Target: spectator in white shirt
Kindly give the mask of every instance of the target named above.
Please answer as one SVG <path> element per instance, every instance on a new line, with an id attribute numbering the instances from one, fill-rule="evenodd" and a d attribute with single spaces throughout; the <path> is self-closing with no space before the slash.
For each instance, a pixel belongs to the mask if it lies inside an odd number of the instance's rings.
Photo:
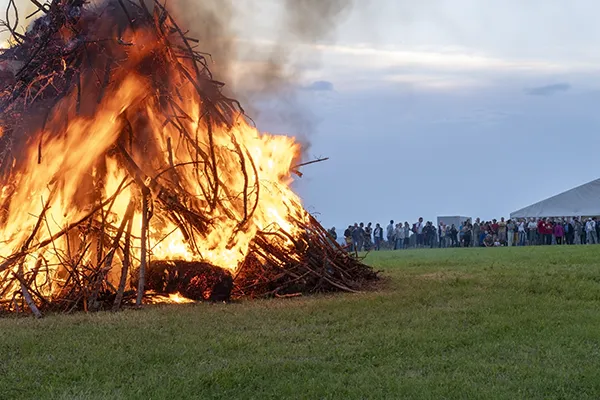
<path id="1" fill-rule="evenodd" d="M 518 224 L 518 245 L 520 246 L 524 246 L 526 242 L 526 225 L 524 220 L 520 220 Z"/>
<path id="2" fill-rule="evenodd" d="M 424 226 L 422 217 L 421 216 L 416 224 L 415 224 L 417 239 L 416 243 L 417 247 L 423 247 L 424 243 L 424 239 L 423 230 Z"/>
<path id="3" fill-rule="evenodd" d="M 598 240 L 596 230 L 596 222 L 591 218 L 590 217 L 586 223 L 586 228 L 587 244 L 597 244 Z"/>
<path id="4" fill-rule="evenodd" d="M 395 249 L 395 229 L 394 222 L 392 219 L 386 229 L 386 236 L 388 241 L 388 245 L 390 249 Z"/>
<path id="5" fill-rule="evenodd" d="M 537 223 L 535 219 L 536 218 L 531 218 L 529 224 L 528 222 L 529 238 L 529 246 L 537 244 Z"/>

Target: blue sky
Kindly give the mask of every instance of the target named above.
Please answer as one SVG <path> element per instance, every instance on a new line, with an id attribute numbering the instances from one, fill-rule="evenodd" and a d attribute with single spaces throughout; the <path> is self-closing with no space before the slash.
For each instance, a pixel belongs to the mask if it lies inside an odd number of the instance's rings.
<path id="1" fill-rule="evenodd" d="M 289 33 L 279 15 L 281 0 L 241 0 L 234 2 L 235 28 L 240 44 L 253 44 L 252 51 L 269 48 L 275 43 L 289 43 L 289 52 L 283 60 L 298 79 L 296 93 L 288 98 L 280 96 L 252 107 L 261 109 L 256 118 L 260 130 L 297 135 L 311 142 L 305 158 L 330 157 L 330 161 L 306 167 L 296 186 L 306 205 L 327 226 L 341 227 L 354 222 L 414 221 L 420 216 L 433 221 L 437 215 L 463 215 L 486 218 L 508 216 L 510 212 L 567 189 L 597 178 L 596 157 L 599 148 L 600 58 L 596 44 L 600 42 L 600 3 L 593 0 L 420 0 L 354 0 L 354 7 L 345 11 L 336 29 L 316 42 L 301 41 Z M 239 55 L 239 69 L 248 64 L 248 55 Z M 272 106 L 286 112 L 272 113 Z"/>

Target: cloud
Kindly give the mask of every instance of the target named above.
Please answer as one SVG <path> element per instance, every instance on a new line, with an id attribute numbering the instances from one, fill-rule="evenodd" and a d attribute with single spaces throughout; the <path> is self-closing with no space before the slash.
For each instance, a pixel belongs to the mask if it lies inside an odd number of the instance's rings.
<path id="1" fill-rule="evenodd" d="M 410 72 L 408 73 L 394 73 L 388 75 L 382 74 L 381 79 L 386 82 L 405 84 L 422 89 L 441 90 L 451 90 L 468 88 L 470 89 L 483 88 L 488 85 L 484 80 L 469 76 L 457 74 L 451 74 L 443 72 L 436 72 L 414 73 Z"/>
<path id="2" fill-rule="evenodd" d="M 434 68 L 438 70 L 453 71 L 474 71 L 478 70 L 499 71 L 546 72 L 551 73 L 590 69 L 595 66 L 589 64 L 557 62 L 543 59 L 500 58 L 477 53 L 465 48 L 454 47 L 420 48 L 406 48 L 390 47 L 382 48 L 366 44 L 362 45 L 331 45 L 319 44 L 312 47 L 325 54 L 350 57 L 356 60 L 364 60 L 366 66 L 378 68 Z"/>
<path id="3" fill-rule="evenodd" d="M 305 90 L 314 91 L 333 91 L 334 89 L 334 85 L 332 82 L 328 81 L 316 81 L 309 85 L 304 88 Z"/>
<path id="4" fill-rule="evenodd" d="M 597 86 L 600 76 L 591 64 L 568 60 L 557 60 L 538 58 L 505 57 L 484 54 L 464 48 L 444 46 L 438 47 L 418 47 L 414 48 L 397 46 L 376 47 L 367 44 L 359 45 L 339 45 L 317 44 L 306 50 L 319 53 L 325 61 L 322 69 L 311 76 L 312 80 L 329 79 L 335 76 L 337 89 L 349 90 L 365 85 L 405 84 L 412 87 L 446 91 L 455 89 L 476 90 L 492 87 L 504 87 L 506 82 L 518 80 L 523 82 L 520 88 L 528 88 L 527 83 L 535 85 L 539 83 L 570 81 L 572 76 L 579 78 L 583 75 L 590 75 L 591 81 L 586 82 L 586 86 L 592 84 Z M 535 86 L 531 94 L 537 95 Z"/>
<path id="5" fill-rule="evenodd" d="M 571 87 L 571 85 L 567 83 L 557 83 L 559 84 L 554 84 L 542 86 L 526 89 L 526 93 L 530 95 L 539 96 L 551 96 L 555 94 L 568 91 Z"/>

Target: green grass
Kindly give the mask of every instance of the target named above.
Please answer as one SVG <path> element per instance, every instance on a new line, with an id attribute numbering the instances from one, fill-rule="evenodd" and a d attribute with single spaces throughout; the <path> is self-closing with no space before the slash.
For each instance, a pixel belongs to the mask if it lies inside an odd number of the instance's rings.
<path id="1" fill-rule="evenodd" d="M 491 398 L 600 398 L 600 247 L 572 247 L 433 250 L 372 253 L 366 261 L 385 272 L 386 284 L 377 292 L 219 305 L 164 306 L 120 313 L 58 315 L 39 320 L 19 318 L 0 320 L 0 398 L 103 399 L 259 399 L 300 398 L 304 399 Z"/>

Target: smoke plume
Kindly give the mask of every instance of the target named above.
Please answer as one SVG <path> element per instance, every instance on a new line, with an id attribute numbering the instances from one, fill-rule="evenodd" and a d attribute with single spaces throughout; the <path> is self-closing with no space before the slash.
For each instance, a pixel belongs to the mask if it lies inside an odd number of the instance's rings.
<path id="1" fill-rule="evenodd" d="M 270 125 L 282 126 L 303 141 L 306 149 L 309 144 L 309 136 L 314 129 L 315 121 L 308 110 L 299 103 L 296 90 L 302 85 L 305 71 L 317 68 L 320 62 L 310 50 L 310 46 L 333 38 L 337 28 L 353 7 L 354 0 L 233 0 L 180 0 L 171 3 L 183 25 L 190 29 L 190 36 L 200 40 L 199 49 L 211 54 L 214 62 L 212 68 L 216 79 L 226 82 L 228 93 L 240 100 L 247 113 L 254 118 L 259 118 Z M 266 26 L 269 37 L 257 37 L 257 31 Z"/>

